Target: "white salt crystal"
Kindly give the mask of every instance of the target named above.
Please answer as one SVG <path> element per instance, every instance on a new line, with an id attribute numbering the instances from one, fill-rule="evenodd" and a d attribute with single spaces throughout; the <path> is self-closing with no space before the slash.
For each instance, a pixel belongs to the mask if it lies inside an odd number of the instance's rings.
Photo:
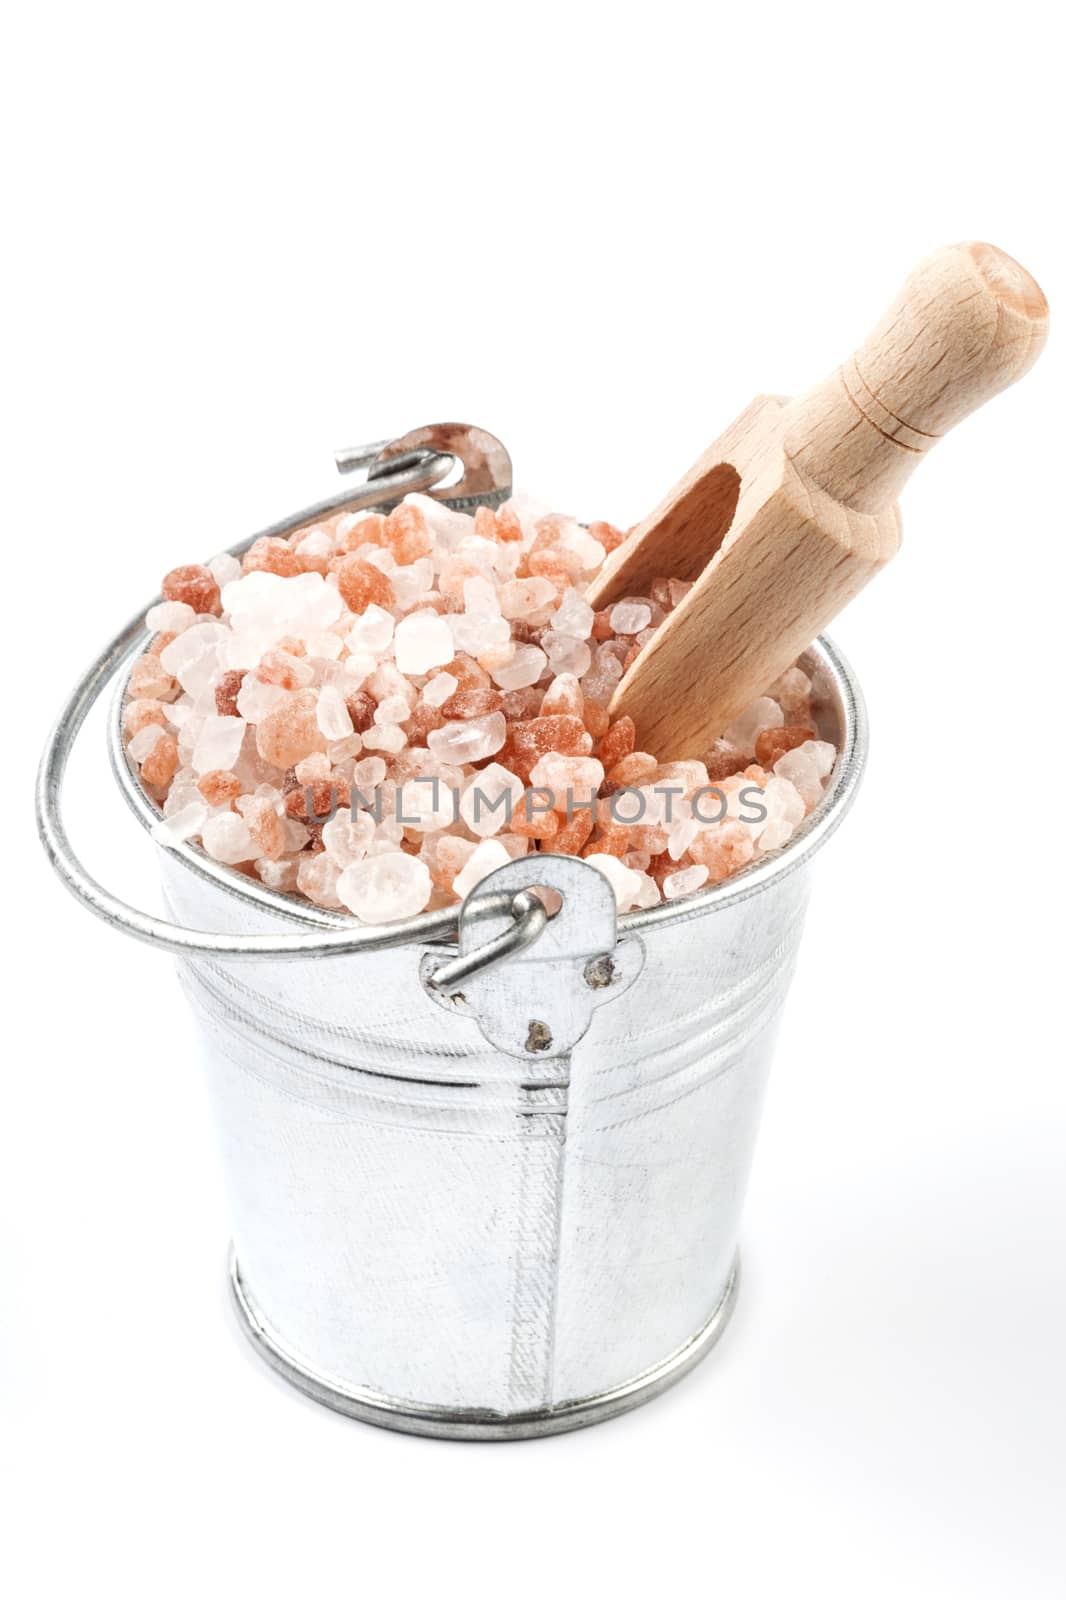
<path id="1" fill-rule="evenodd" d="M 470 615 L 496 617 L 501 614 L 500 598 L 494 585 L 484 577 L 474 577 L 466 580 L 463 585 L 464 609 Z"/>
<path id="2" fill-rule="evenodd" d="M 309 631 L 305 638 L 305 644 L 308 657 L 332 661 L 336 661 L 340 656 L 344 646 L 340 635 L 330 630 Z"/>
<path id="3" fill-rule="evenodd" d="M 454 659 L 455 649 L 452 632 L 444 618 L 433 610 L 419 610 L 406 617 L 397 625 L 395 635 L 395 651 L 396 665 L 401 672 L 412 675 L 424 675 L 434 666 L 445 665 Z"/>
<path id="4" fill-rule="evenodd" d="M 784 718 L 780 705 L 768 696 L 763 696 L 752 702 L 745 710 L 722 734 L 722 738 L 750 758 L 754 756 L 756 740 L 761 732 L 784 725 Z"/>
<path id="5" fill-rule="evenodd" d="M 390 612 L 371 602 L 347 634 L 346 642 L 353 655 L 368 654 L 376 658 L 381 656 L 391 643 L 394 635 L 395 622 Z"/>
<path id="6" fill-rule="evenodd" d="M 438 546 L 447 550 L 454 549 L 460 541 L 472 533 L 474 524 L 470 516 L 453 510 L 444 503 L 425 495 L 411 494 L 405 497 L 404 504 L 416 506 L 422 513 L 428 527 Z"/>
<path id="7" fill-rule="evenodd" d="M 459 684 L 459 680 L 448 672 L 442 672 L 433 677 L 426 685 L 422 693 L 422 698 L 427 705 L 437 708 L 444 704 L 457 691 Z"/>
<path id="8" fill-rule="evenodd" d="M 595 867 L 608 879 L 615 894 L 617 909 L 621 912 L 631 909 L 639 895 L 641 887 L 641 875 L 624 865 L 622 861 L 608 853 L 593 853 L 584 858 L 588 864 Z"/>
<path id="9" fill-rule="evenodd" d="M 354 732 L 346 737 L 329 743 L 327 752 L 331 765 L 337 766 L 344 762 L 359 756 L 362 749 L 362 740 L 360 735 Z"/>
<path id="10" fill-rule="evenodd" d="M 227 630 L 220 624 L 202 621 L 182 632 L 161 652 L 159 659 L 163 669 L 177 679 L 188 693 L 196 695 L 217 668 L 218 646 L 227 639 Z"/>
<path id="11" fill-rule="evenodd" d="M 127 748 L 130 757 L 139 764 L 143 762 L 154 748 L 158 741 L 167 732 L 166 728 L 156 724 L 151 724 L 146 726 L 130 739 Z"/>
<path id="12" fill-rule="evenodd" d="M 633 909 L 643 909 L 659 904 L 661 900 L 660 890 L 654 879 L 644 871 L 637 871 L 640 882 L 636 898 L 633 905 Z"/>
<path id="13" fill-rule="evenodd" d="M 498 596 L 498 608 L 504 617 L 511 619 L 523 618 L 542 609 L 554 601 L 556 594 L 555 586 L 546 578 L 536 577 L 517 579 L 502 586 Z M 467 609 L 471 609 L 468 599 Z"/>
<path id="14" fill-rule="evenodd" d="M 256 677 L 254 672 L 248 671 L 245 676 L 238 692 L 236 704 L 240 718 L 253 725 L 260 722 L 289 698 L 289 692 L 275 684 L 266 684 Z"/>
<path id="15" fill-rule="evenodd" d="M 518 812 L 524 791 L 522 781 L 507 769 L 495 763 L 490 763 L 487 767 L 475 773 L 463 793 L 460 803 L 460 814 L 472 832 L 483 838 L 498 834 Z"/>
<path id="16" fill-rule="evenodd" d="M 377 658 L 367 653 L 353 653 L 342 662 L 341 666 L 350 692 L 364 685 L 366 681 L 373 673 L 377 666 Z"/>
<path id="17" fill-rule="evenodd" d="M 369 857 L 345 868 L 337 880 L 336 891 L 343 904 L 365 923 L 381 924 L 414 916 L 424 909 L 432 893 L 432 881 L 426 864 L 416 857 L 398 851 Z"/>
<path id="18" fill-rule="evenodd" d="M 239 559 L 223 551 L 209 560 L 206 564 L 220 588 L 240 577 L 241 573 L 241 564 Z"/>
<path id="19" fill-rule="evenodd" d="M 275 860 L 261 858 L 254 861 L 257 874 L 266 887 L 277 892 L 291 893 L 297 889 L 299 863 L 295 858 L 282 858 Z"/>
<path id="20" fill-rule="evenodd" d="M 145 619 L 146 627 L 153 633 L 181 633 L 195 621 L 198 615 L 192 607 L 184 603 L 175 601 L 164 601 L 148 610 Z"/>
<path id="21" fill-rule="evenodd" d="M 319 692 L 316 710 L 318 727 L 326 739 L 331 741 L 344 739 L 353 733 L 353 724 L 344 700 L 337 688 L 327 683 Z"/>
<path id="22" fill-rule="evenodd" d="M 543 650 L 532 644 L 516 643 L 509 660 L 491 672 L 492 680 L 505 692 L 531 686 L 537 682 L 547 667 L 547 658 Z"/>
<path id="23" fill-rule="evenodd" d="M 802 796 L 791 782 L 775 774 L 766 785 L 762 794 L 762 801 L 767 813 L 765 821 L 750 823 L 760 851 L 764 853 L 779 848 L 786 843 L 806 814 L 806 807 Z"/>
<path id="24" fill-rule="evenodd" d="M 512 497 L 501 509 L 505 508 L 513 512 L 518 521 L 525 539 L 531 542 L 536 530 L 536 524 L 551 514 L 551 508 L 531 495 L 521 494 Z"/>
<path id="25" fill-rule="evenodd" d="M 408 720 L 411 713 L 411 708 L 406 697 L 399 694 L 386 695 L 375 708 L 374 717 L 374 722 L 380 725 L 397 724 Z"/>
<path id="26" fill-rule="evenodd" d="M 700 824 L 689 815 L 676 822 L 669 832 L 668 839 L 668 852 L 671 859 L 677 861 L 684 855 L 699 830 Z M 674 800 L 674 815 L 677 816 L 677 801 Z"/>
<path id="27" fill-rule="evenodd" d="M 663 895 L 668 900 L 676 899 L 693 892 L 705 883 L 709 875 L 708 867 L 701 865 L 696 865 L 665 877 L 663 881 Z"/>
<path id="28" fill-rule="evenodd" d="M 453 887 L 458 895 L 465 896 L 484 878 L 511 859 L 509 852 L 499 840 L 492 838 L 486 838 L 479 843 L 455 879 Z"/>
<path id="29" fill-rule="evenodd" d="M 205 851 L 216 860 L 228 864 L 236 864 L 254 859 L 258 853 L 247 824 L 242 817 L 232 812 L 227 811 L 209 817 L 203 825 L 202 840 Z"/>
<path id="30" fill-rule="evenodd" d="M 208 817 L 208 805 L 201 799 L 186 804 L 153 826 L 152 835 L 160 843 L 166 846 L 182 842 L 200 833 Z"/>
<path id="31" fill-rule="evenodd" d="M 325 849 L 342 870 L 363 858 L 375 835 L 375 826 L 372 816 L 367 811 L 357 811 L 353 814 L 348 808 L 339 808 L 334 816 L 323 826 L 321 835 Z"/>
<path id="32" fill-rule="evenodd" d="M 443 620 L 452 634 L 455 651 L 480 656 L 486 649 L 496 645 L 505 644 L 510 641 L 510 626 L 506 619 L 486 613 L 463 613 L 446 613 Z"/>
<path id="33" fill-rule="evenodd" d="M 204 719 L 193 749 L 191 761 L 194 770 L 199 774 L 217 770 L 228 771 L 237 759 L 242 747 L 246 724 L 241 717 L 229 717 L 209 716 Z"/>
<path id="34" fill-rule="evenodd" d="M 382 750 L 392 754 L 398 754 L 407 743 L 407 735 L 397 723 L 376 725 L 366 730 L 362 736 L 363 748 L 369 751 Z"/>
<path id="35" fill-rule="evenodd" d="M 383 783 L 387 769 L 385 761 L 376 756 L 370 756 L 356 763 L 352 776 L 353 784 L 361 793 L 369 798 L 373 790 Z"/>
<path id="36" fill-rule="evenodd" d="M 650 606 L 639 602 L 624 600 L 614 605 L 609 614 L 610 625 L 616 634 L 635 635 L 648 627 L 652 615 Z"/>
<path id="37" fill-rule="evenodd" d="M 584 597 L 574 587 L 566 590 L 553 616 L 552 623 L 555 632 L 579 639 L 587 639 L 591 634 L 594 622 L 594 612 L 592 607 Z"/>
<path id="38" fill-rule="evenodd" d="M 588 644 L 577 637 L 548 630 L 542 637 L 542 643 L 553 671 L 556 675 L 567 674 L 583 679 L 590 669 L 592 662 L 592 655 Z"/>
<path id="39" fill-rule="evenodd" d="M 428 747 L 442 760 L 454 765 L 466 765 L 482 760 L 500 750 L 506 741 L 507 731 L 506 718 L 502 712 L 493 712 L 483 716 L 445 723 L 442 728 L 430 731 L 427 738 Z"/>
<path id="40" fill-rule="evenodd" d="M 533 768 L 530 777 L 531 786 L 547 789 L 555 798 L 555 809 L 565 811 L 568 795 L 573 802 L 590 799 L 596 794 L 604 779 L 604 767 L 598 759 L 590 757 L 567 756 L 554 751 L 542 756 Z"/>

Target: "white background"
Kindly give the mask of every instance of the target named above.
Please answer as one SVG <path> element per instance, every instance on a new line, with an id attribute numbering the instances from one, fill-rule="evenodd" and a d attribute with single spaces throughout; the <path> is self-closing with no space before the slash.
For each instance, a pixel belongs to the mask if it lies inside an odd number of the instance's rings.
<path id="1" fill-rule="evenodd" d="M 247 1354 L 222 1299 L 226 1214 L 198 1066 L 170 964 L 91 921 L 51 881 L 31 836 L 28 788 L 45 725 L 80 668 L 176 562 L 198 558 L 330 489 L 332 448 L 447 417 L 479 422 L 505 438 L 521 485 L 581 515 L 634 522 L 757 390 L 801 391 L 847 354 L 921 255 L 956 238 L 987 238 L 1009 249 L 1064 303 L 1058 64 L 1036 5 L 559 6 L 24 5 L 7 30 L 1 99 L 6 165 L 4 456 L 4 864 L 11 992 L 1 1132 L 4 1524 L 0 1579 L 12 1597 L 465 1592 L 969 1597 L 1062 1594 L 1066 1312 L 1062 960 L 1062 359 L 1055 341 L 1033 374 L 944 443 L 906 491 L 904 551 L 833 629 L 868 693 L 875 743 L 860 805 L 820 862 L 802 966 L 786 1018 L 744 1225 L 745 1279 L 734 1324 L 706 1366 L 649 1408 L 582 1435 L 492 1449 L 408 1440 L 346 1422 L 298 1398 Z M 98 725 L 72 779 L 72 831 L 118 888 L 151 899 L 150 851 L 109 787 Z"/>

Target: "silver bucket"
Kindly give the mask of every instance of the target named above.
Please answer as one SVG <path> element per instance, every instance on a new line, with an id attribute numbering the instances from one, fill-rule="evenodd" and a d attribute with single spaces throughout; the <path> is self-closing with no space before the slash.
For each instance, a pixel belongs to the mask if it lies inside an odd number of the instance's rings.
<path id="1" fill-rule="evenodd" d="M 823 800 L 782 852 L 693 897 L 618 918 L 607 879 L 578 859 L 539 854 L 509 863 L 478 885 L 462 906 L 377 930 L 267 890 L 184 845 L 159 849 L 168 924 L 125 906 L 86 875 L 69 846 L 58 809 L 67 751 L 101 685 L 145 640 L 136 625 L 114 641 L 72 696 L 43 760 L 38 804 L 42 835 L 60 875 L 89 907 L 133 935 L 174 951 L 202 1043 L 233 1216 L 232 1292 L 244 1328 L 263 1357 L 307 1394 L 353 1417 L 408 1432 L 461 1438 L 522 1438 L 583 1426 L 638 1405 L 677 1380 L 716 1343 L 737 1294 L 737 1233 L 773 1044 L 803 925 L 812 855 L 842 819 L 858 784 L 867 742 L 861 699 L 849 669 L 828 641 L 818 640 L 802 663 L 814 680 L 820 733 L 841 751 Z M 158 821 L 121 748 L 121 688 L 110 727 L 113 764 L 125 796 L 146 828 Z M 551 920 L 527 891 L 535 884 L 556 889 L 563 903 Z"/>

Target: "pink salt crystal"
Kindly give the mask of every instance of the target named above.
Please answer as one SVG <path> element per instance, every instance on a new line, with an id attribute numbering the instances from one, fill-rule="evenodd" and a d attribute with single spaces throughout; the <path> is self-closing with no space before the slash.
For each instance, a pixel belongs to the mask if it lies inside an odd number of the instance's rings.
<path id="1" fill-rule="evenodd" d="M 489 669 L 494 681 L 500 688 L 508 691 L 520 689 L 537 683 L 547 666 L 547 658 L 542 650 L 532 644 L 516 644 L 509 660 L 494 670 Z"/>
<path id="2" fill-rule="evenodd" d="M 395 622 L 390 612 L 379 604 L 370 603 L 347 634 L 347 646 L 354 653 L 366 652 L 375 657 L 380 656 L 390 645 L 394 636 Z"/>
<path id="3" fill-rule="evenodd" d="M 498 594 L 498 608 L 504 617 L 510 619 L 524 618 L 543 609 L 556 600 L 556 591 L 554 586 L 547 578 L 533 577 L 525 579 L 516 579 L 502 585 Z"/>
<path id="4" fill-rule="evenodd" d="M 266 572 L 282 577 L 297 576 L 302 570 L 297 554 L 285 539 L 267 536 L 257 539 L 242 558 L 242 573 Z"/>
<path id="5" fill-rule="evenodd" d="M 256 856 L 276 860 L 282 856 L 285 846 L 285 823 L 270 799 L 247 796 L 237 802 L 237 808 L 247 824 L 255 849 Z"/>
<path id="6" fill-rule="evenodd" d="M 398 694 L 391 694 L 384 697 L 376 707 L 374 715 L 374 723 L 381 725 L 396 724 L 406 722 L 411 714 L 411 708 L 406 698 Z"/>
<path id="7" fill-rule="evenodd" d="M 301 893 L 315 904 L 326 909 L 338 908 L 341 902 L 338 892 L 340 872 L 337 864 L 324 850 L 318 853 L 301 857 L 298 866 L 297 885 Z"/>
<path id="8" fill-rule="evenodd" d="M 434 546 L 423 512 L 417 505 L 402 503 L 391 511 L 385 519 L 381 532 L 381 543 L 390 550 L 399 565 L 409 565 L 420 557 L 430 555 Z"/>
<path id="9" fill-rule="evenodd" d="M 788 841 L 798 824 L 803 820 L 807 809 L 801 795 L 791 782 L 775 774 L 767 783 L 762 795 L 762 802 L 768 814 L 764 822 L 750 825 L 761 854 L 779 848 Z"/>
<path id="10" fill-rule="evenodd" d="M 523 783 L 512 773 L 495 762 L 475 773 L 463 793 L 460 805 L 460 814 L 472 833 L 484 838 L 497 834 L 509 824 L 520 808 L 524 792 Z"/>
<path id="11" fill-rule="evenodd" d="M 222 552 L 209 560 L 206 564 L 220 589 L 226 584 L 240 577 L 241 573 L 241 565 L 240 560 L 226 552 Z"/>
<path id="12" fill-rule="evenodd" d="M 255 670 L 255 676 L 263 683 L 276 685 L 287 690 L 309 687 L 313 681 L 315 673 L 307 661 L 280 649 L 266 651 Z"/>
<path id="13" fill-rule="evenodd" d="M 293 768 L 293 778 L 298 785 L 307 785 L 328 781 L 331 775 L 331 768 L 327 755 L 323 752 L 319 751 L 311 754 L 296 763 Z"/>
<path id="14" fill-rule="evenodd" d="M 665 899 L 673 900 L 691 893 L 704 885 L 709 877 L 708 868 L 703 865 L 696 865 L 665 876 L 662 883 L 662 891 Z"/>
<path id="15" fill-rule="evenodd" d="M 354 915 L 369 924 L 382 924 L 417 915 L 427 904 L 433 887 L 429 870 L 422 860 L 399 851 L 371 856 L 344 869 L 336 882 L 336 891 L 340 899 Z"/>
<path id="16" fill-rule="evenodd" d="M 790 782 L 800 794 L 808 810 L 812 809 L 822 797 L 824 779 L 832 769 L 836 754 L 834 747 L 827 742 L 810 740 L 782 755 L 774 765 L 774 771 L 777 776 Z"/>
<path id="17" fill-rule="evenodd" d="M 353 692 L 346 697 L 346 707 L 355 732 L 362 734 L 373 725 L 376 707 L 376 703 L 372 694 L 364 688 Z"/>
<path id="18" fill-rule="evenodd" d="M 786 718 L 798 720 L 808 713 L 812 686 L 812 682 L 809 676 L 797 666 L 792 666 L 783 673 L 767 691 L 768 696 L 778 701 Z"/>
<path id="19" fill-rule="evenodd" d="M 238 716 L 238 698 L 245 675 L 242 671 L 226 670 L 217 681 L 214 689 L 216 714 L 220 716 Z"/>
<path id="20" fill-rule="evenodd" d="M 453 887 L 457 895 L 464 896 L 484 878 L 511 859 L 509 852 L 498 839 L 488 838 L 480 842 L 454 880 Z"/>
<path id="21" fill-rule="evenodd" d="M 447 723 L 442 728 L 428 733 L 427 745 L 440 759 L 454 765 L 472 764 L 485 759 L 501 749 L 507 737 L 507 724 L 502 712 L 496 711 L 485 716 Z"/>
<path id="22" fill-rule="evenodd" d="M 149 609 L 145 618 L 145 624 L 149 631 L 159 634 L 166 633 L 176 635 L 184 630 L 194 622 L 198 613 L 189 605 L 180 601 L 165 601 Z"/>
<path id="23" fill-rule="evenodd" d="M 541 715 L 564 714 L 578 718 L 582 717 L 584 697 L 578 678 L 572 674 L 564 673 L 556 675 L 546 691 L 540 709 Z"/>
<path id="24" fill-rule="evenodd" d="M 131 699 L 148 698 L 163 702 L 175 699 L 179 692 L 179 685 L 171 675 L 162 667 L 158 658 L 145 654 L 134 661 L 129 678 L 129 692 Z"/>
<path id="25" fill-rule="evenodd" d="M 694 863 L 708 868 L 708 882 L 719 882 L 749 863 L 754 858 L 755 840 L 751 826 L 739 821 L 725 821 L 712 826 L 700 828 L 689 846 L 689 854 Z"/>
<path id="26" fill-rule="evenodd" d="M 200 801 L 187 803 L 153 826 L 151 835 L 164 846 L 171 846 L 190 839 L 199 834 L 208 815 L 207 803 Z"/>
<path id="27" fill-rule="evenodd" d="M 336 686 L 328 684 L 320 689 L 317 702 L 316 715 L 319 728 L 326 739 L 332 742 L 346 738 L 353 733 L 353 722 L 344 699 Z"/>
<path id="28" fill-rule="evenodd" d="M 205 566 L 189 565 L 175 568 L 164 577 L 161 588 L 163 600 L 181 603 L 190 607 L 194 613 L 221 614 L 221 608 L 219 586 L 211 572 Z"/>
<path id="29" fill-rule="evenodd" d="M 148 699 L 128 701 L 123 710 L 123 730 L 127 737 L 131 738 L 150 725 L 156 725 L 162 728 L 167 726 L 169 708 L 159 701 Z"/>
<path id="30" fill-rule="evenodd" d="M 220 862 L 232 865 L 252 860 L 259 854 L 245 819 L 232 812 L 226 812 L 207 818 L 202 831 L 202 843 L 207 854 Z"/>
<path id="31" fill-rule="evenodd" d="M 393 723 L 373 726 L 362 735 L 364 749 L 370 751 L 384 751 L 395 755 L 404 748 L 408 742 L 406 732 L 397 724 Z"/>
<path id="32" fill-rule="evenodd" d="M 240 781 L 233 772 L 224 770 L 211 770 L 203 774 L 198 780 L 197 788 L 208 804 L 213 807 L 227 805 L 238 797 L 241 792 Z"/>
<path id="33" fill-rule="evenodd" d="M 283 769 L 291 766 L 314 751 L 324 749 L 325 741 L 316 721 L 317 697 L 313 690 L 303 689 L 288 696 L 285 703 L 269 713 L 258 725 L 256 731 L 256 743 L 259 754 L 263 760 Z"/>
<path id="34" fill-rule="evenodd" d="M 151 722 L 131 737 L 127 746 L 130 757 L 139 764 L 145 760 L 160 739 L 166 736 L 166 723 Z"/>
<path id="35" fill-rule="evenodd" d="M 340 594 L 349 610 L 355 613 L 362 613 L 371 605 L 386 609 L 394 603 L 395 595 L 389 578 L 375 565 L 353 554 L 342 557 L 336 568 L 337 581 Z"/>
<path id="36" fill-rule="evenodd" d="M 639 874 L 626 866 L 616 856 L 594 852 L 584 857 L 588 864 L 597 868 L 608 880 L 614 892 L 618 911 L 623 912 L 631 909 L 639 894 L 641 886 Z"/>
<path id="37" fill-rule="evenodd" d="M 165 734 L 157 740 L 141 764 L 140 775 L 144 783 L 152 787 L 163 788 L 170 784 L 179 765 L 178 741 L 169 734 Z"/>
<path id="38" fill-rule="evenodd" d="M 592 665 L 592 655 L 588 644 L 583 640 L 548 629 L 542 636 L 541 642 L 553 672 L 560 675 L 570 675 L 583 680 Z"/>
<path id="39" fill-rule="evenodd" d="M 395 655 L 397 668 L 406 674 L 423 675 L 436 666 L 446 665 L 454 659 L 455 649 L 452 633 L 446 621 L 434 611 L 421 610 L 404 617 L 395 629 Z"/>
<path id="40" fill-rule="evenodd" d="M 430 869 L 435 883 L 448 891 L 452 891 L 454 880 L 472 856 L 477 846 L 474 842 L 452 834 L 443 834 L 438 837 L 433 854 L 434 860 Z"/>
<path id="41" fill-rule="evenodd" d="M 615 604 L 610 612 L 610 621 L 615 634 L 634 635 L 639 633 L 649 625 L 652 615 L 650 606 L 638 600 L 624 600 Z"/>
<path id="42" fill-rule="evenodd" d="M 257 859 L 254 864 L 257 875 L 266 887 L 277 892 L 291 893 L 298 888 L 299 861 L 291 856 L 275 860 L 264 858 Z"/>

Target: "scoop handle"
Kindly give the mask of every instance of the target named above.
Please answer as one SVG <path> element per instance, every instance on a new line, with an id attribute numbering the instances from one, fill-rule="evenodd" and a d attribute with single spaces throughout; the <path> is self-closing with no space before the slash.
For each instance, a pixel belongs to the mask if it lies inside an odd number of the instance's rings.
<path id="1" fill-rule="evenodd" d="M 1034 278 L 1008 254 L 985 242 L 966 242 L 942 248 L 916 268 L 892 306 L 860 348 L 827 381 L 790 403 L 784 421 L 784 450 L 802 472 L 838 500 L 859 511 L 875 513 L 891 504 L 924 454 L 959 421 L 1028 372 L 1047 340 L 1048 302 Z"/>

